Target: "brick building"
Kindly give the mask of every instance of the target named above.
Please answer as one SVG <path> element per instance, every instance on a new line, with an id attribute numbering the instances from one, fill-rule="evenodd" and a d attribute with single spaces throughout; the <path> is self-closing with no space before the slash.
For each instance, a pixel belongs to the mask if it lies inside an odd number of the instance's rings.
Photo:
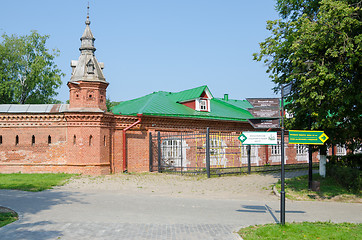
<path id="1" fill-rule="evenodd" d="M 0 173 L 21 172 L 25 173 L 38 172 L 59 172 L 93 174 L 106 174 L 126 171 L 133 172 L 148 171 L 150 166 L 149 151 L 149 133 L 164 132 L 176 132 L 203 131 L 208 127 L 214 132 L 239 133 L 243 131 L 255 130 L 246 120 L 253 117 L 247 109 L 253 107 L 246 101 L 229 99 L 227 94 L 222 98 L 214 98 L 207 86 L 200 87 L 175 93 L 165 92 L 156 92 L 137 99 L 126 101 L 113 108 L 112 112 L 106 112 L 106 90 L 109 84 L 105 79 L 102 71 L 105 64 L 98 62 L 95 56 L 94 38 L 90 28 L 89 16 L 87 17 L 85 30 L 81 38 L 80 55 L 78 61 L 71 61 L 72 75 L 68 84 L 70 95 L 69 104 L 26 104 L 20 105 L 4 104 L 0 105 Z M 253 161 L 254 166 L 267 163 L 276 164 L 280 163 L 280 146 L 261 146 L 255 149 Z M 286 158 L 288 163 L 307 162 L 307 155 L 302 146 L 292 145 L 286 149 Z M 221 143 L 214 141 L 213 145 L 228 144 L 226 140 Z M 219 160 L 213 159 L 216 165 Z M 194 164 L 191 159 L 190 165 Z"/>

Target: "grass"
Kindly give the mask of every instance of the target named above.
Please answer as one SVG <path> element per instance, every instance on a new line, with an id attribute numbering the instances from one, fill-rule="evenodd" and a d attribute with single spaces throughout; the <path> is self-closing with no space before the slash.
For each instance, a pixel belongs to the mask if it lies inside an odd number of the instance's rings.
<path id="1" fill-rule="evenodd" d="M 362 224 L 342 223 L 338 224 L 329 222 L 305 222 L 301 223 L 288 223 L 284 225 L 275 224 L 271 224 L 251 226 L 246 228 L 241 229 L 238 233 L 244 240 L 253 239 L 284 239 L 288 240 L 311 239 L 344 239 L 349 240 L 358 239 L 362 239 Z"/>
<path id="2" fill-rule="evenodd" d="M 10 212 L 0 212 L 0 228 L 4 226 L 17 220 L 18 219 L 18 215 L 16 213 Z"/>
<path id="3" fill-rule="evenodd" d="M 66 180 L 76 175 L 72 174 L 59 173 L 53 174 L 54 173 L 35 174 L 31 174 L 14 173 L 10 174 L 0 174 L 0 189 L 9 189 L 35 192 L 50 189 L 55 186 L 65 185 Z"/>
<path id="4" fill-rule="evenodd" d="M 313 181 L 320 181 L 320 191 L 316 192 L 308 190 L 308 175 L 307 175 L 285 180 L 285 185 L 286 197 L 292 200 L 310 200 L 317 199 L 321 200 L 326 199 L 333 199 L 341 201 L 355 201 L 359 202 L 361 197 L 361 192 L 357 193 L 353 193 L 349 191 L 345 188 L 336 182 L 333 178 L 329 177 L 323 178 L 318 174 L 313 174 Z M 281 188 L 280 180 L 276 186 L 279 192 Z"/>

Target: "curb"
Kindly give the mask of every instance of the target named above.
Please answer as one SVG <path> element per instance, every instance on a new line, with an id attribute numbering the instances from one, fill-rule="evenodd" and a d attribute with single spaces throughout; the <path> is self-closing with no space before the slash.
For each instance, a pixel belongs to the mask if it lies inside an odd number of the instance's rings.
<path id="1" fill-rule="evenodd" d="M 235 239 L 238 240 L 243 240 L 243 239 L 238 233 L 234 232 Z"/>

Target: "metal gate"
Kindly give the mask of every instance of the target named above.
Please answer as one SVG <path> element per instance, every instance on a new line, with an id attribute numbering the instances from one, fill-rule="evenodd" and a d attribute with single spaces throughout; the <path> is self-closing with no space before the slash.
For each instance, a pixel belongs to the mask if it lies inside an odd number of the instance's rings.
<path id="1" fill-rule="evenodd" d="M 159 131 L 155 137 L 150 132 L 150 171 L 167 172 L 174 172 L 194 174 L 198 173 L 219 174 L 227 172 L 232 173 L 236 172 L 240 173 L 241 169 L 248 166 L 248 156 L 250 161 L 257 156 L 248 153 L 248 147 L 242 146 L 237 137 L 242 133 L 238 132 L 229 133 L 221 132 L 209 132 L 208 130 L 204 132 L 174 132 L 160 133 Z"/>

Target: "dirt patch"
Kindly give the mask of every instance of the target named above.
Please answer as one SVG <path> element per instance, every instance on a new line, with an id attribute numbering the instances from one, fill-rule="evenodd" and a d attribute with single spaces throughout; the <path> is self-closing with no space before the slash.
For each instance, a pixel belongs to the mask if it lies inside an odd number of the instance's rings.
<path id="1" fill-rule="evenodd" d="M 148 173 L 146 174 L 119 174 L 95 177 L 88 177 L 84 176 L 72 179 L 65 185 L 60 188 L 70 190 L 95 191 L 117 191 L 121 193 L 125 193 L 129 192 L 136 193 L 143 193 L 157 195 L 165 195 L 177 197 L 191 197 L 209 198 L 246 199 L 275 198 L 270 187 L 278 180 L 274 175 L 264 175 L 258 174 L 231 176 L 210 178 L 209 179 L 204 176 L 191 176 L 154 173 Z"/>

